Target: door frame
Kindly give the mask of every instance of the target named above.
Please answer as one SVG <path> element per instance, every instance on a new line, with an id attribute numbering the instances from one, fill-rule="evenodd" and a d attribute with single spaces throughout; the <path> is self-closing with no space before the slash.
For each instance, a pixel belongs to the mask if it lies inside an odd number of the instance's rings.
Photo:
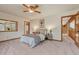
<path id="1" fill-rule="evenodd" d="M 30 34 L 30 22 L 26 21 L 24 21 L 24 35 L 29 34 Z M 28 30 L 26 34 L 26 31 L 26 25 L 28 26 Z"/>
<path id="2" fill-rule="evenodd" d="M 63 18 L 70 17 L 74 16 L 75 18 L 75 34 L 76 32 L 76 17 L 75 16 L 79 15 L 79 12 L 76 13 L 76 14 L 64 16 L 61 17 L 61 41 L 63 41 L 63 37 L 62 33 L 63 35 L 62 28 L 62 22 Z M 76 36 L 75 37 L 76 39 Z"/>
<path id="3" fill-rule="evenodd" d="M 63 19 L 67 17 L 72 17 L 70 15 L 68 16 L 62 16 L 61 19 L 61 41 L 63 41 L 63 30 L 62 26 L 63 22 Z"/>

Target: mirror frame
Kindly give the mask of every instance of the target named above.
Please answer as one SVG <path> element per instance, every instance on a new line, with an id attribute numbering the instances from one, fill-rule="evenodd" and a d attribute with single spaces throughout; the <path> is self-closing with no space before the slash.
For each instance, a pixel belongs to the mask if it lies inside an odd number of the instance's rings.
<path id="1" fill-rule="evenodd" d="M 4 21 L 15 22 L 16 24 L 16 30 L 6 31 L 6 27 L 7 26 L 3 23 L 5 27 L 4 29 L 5 29 L 4 31 L 0 31 L 1 32 L 14 32 L 18 31 L 18 22 L 16 21 L 8 20 L 4 19 L 0 19 L 0 20 Z"/>

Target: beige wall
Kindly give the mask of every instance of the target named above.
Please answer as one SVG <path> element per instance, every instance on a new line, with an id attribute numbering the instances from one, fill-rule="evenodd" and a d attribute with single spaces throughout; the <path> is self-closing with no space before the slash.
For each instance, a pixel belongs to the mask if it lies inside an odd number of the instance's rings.
<path id="1" fill-rule="evenodd" d="M 45 25 L 48 30 L 51 26 L 53 33 L 52 31 L 53 37 L 53 39 L 56 40 L 61 40 L 61 17 L 63 16 L 75 14 L 77 13 L 78 10 L 79 12 L 79 9 L 75 10 L 74 10 L 66 12 L 60 14 L 47 16 L 48 17 L 44 17 L 45 21 Z M 32 32 L 34 27 L 39 27 L 39 21 L 40 18 L 38 16 L 37 18 L 32 20 L 31 25 L 31 32 Z M 53 13 L 53 12 L 54 11 L 50 12 Z M 39 19 L 37 19 L 38 17 Z"/>
<path id="2" fill-rule="evenodd" d="M 4 19 L 11 20 L 18 21 L 18 31 L 16 32 L 0 32 L 0 41 L 7 40 L 20 37 L 20 36 L 24 34 L 24 21 L 25 19 L 20 17 L 9 14 L 0 12 L 0 19 Z M 26 18 L 26 20 L 27 20 L 27 19 Z"/>
<path id="3" fill-rule="evenodd" d="M 77 11 L 79 11 L 79 9 L 77 10 L 74 10 L 70 11 L 59 14 L 53 16 L 53 15 L 45 17 L 44 17 L 46 21 L 45 20 L 45 24 L 47 28 L 51 27 L 53 32 L 52 31 L 53 35 L 53 39 L 57 40 L 61 40 L 61 16 L 63 16 L 77 13 Z M 0 19 L 5 19 L 18 21 L 18 32 L 0 32 L 0 41 L 6 40 L 9 39 L 16 38 L 22 36 L 24 33 L 24 23 L 23 23 L 25 19 L 23 18 L 12 15 L 5 13 L 0 12 Z M 34 18 L 31 22 L 31 32 L 35 29 L 32 29 L 36 26 L 37 27 L 39 27 L 39 19 L 34 20 Z M 27 17 L 26 20 L 28 20 Z M 52 13 L 53 13 L 53 12 L 52 11 Z"/>

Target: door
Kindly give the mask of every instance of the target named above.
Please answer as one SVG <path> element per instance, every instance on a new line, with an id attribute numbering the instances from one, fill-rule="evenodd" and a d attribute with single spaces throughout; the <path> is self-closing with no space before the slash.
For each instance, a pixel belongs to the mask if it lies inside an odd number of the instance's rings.
<path id="1" fill-rule="evenodd" d="M 67 36 L 69 35 L 69 21 L 71 17 L 62 17 L 61 20 L 61 37 L 62 39 Z"/>
<path id="2" fill-rule="evenodd" d="M 79 47 L 79 15 L 77 15 L 76 18 L 76 42 Z"/>
<path id="3" fill-rule="evenodd" d="M 70 20 L 69 21 L 69 35 L 75 42 L 76 40 L 76 27 L 75 23 L 76 25 L 76 20 L 75 16 L 72 16 Z"/>

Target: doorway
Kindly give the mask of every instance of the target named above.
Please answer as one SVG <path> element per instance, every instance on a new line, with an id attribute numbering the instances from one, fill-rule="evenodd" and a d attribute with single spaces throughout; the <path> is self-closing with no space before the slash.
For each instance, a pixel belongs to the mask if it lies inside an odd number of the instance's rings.
<path id="1" fill-rule="evenodd" d="M 63 37 L 67 35 L 69 37 L 73 40 L 78 47 L 79 47 L 79 11 L 77 14 L 65 16 L 61 17 L 61 37 L 63 41 Z"/>
<path id="2" fill-rule="evenodd" d="M 30 34 L 30 22 L 24 21 L 24 35 L 29 34 Z"/>
<path id="3" fill-rule="evenodd" d="M 61 18 L 61 37 L 63 42 L 63 39 L 64 37 L 69 35 L 69 21 L 71 17 L 67 17 L 65 16 Z"/>

